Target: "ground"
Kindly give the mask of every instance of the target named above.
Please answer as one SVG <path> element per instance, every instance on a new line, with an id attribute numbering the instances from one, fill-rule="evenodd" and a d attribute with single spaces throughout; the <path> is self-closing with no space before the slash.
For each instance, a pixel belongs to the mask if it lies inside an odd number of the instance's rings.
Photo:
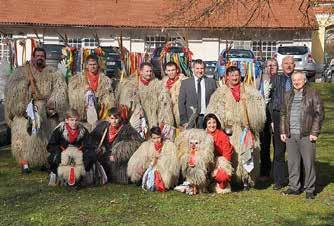
<path id="1" fill-rule="evenodd" d="M 248 192 L 238 191 L 226 195 L 208 194 L 203 194 L 191 197 L 177 192 L 155 193 L 147 192 L 134 185 L 119 185 L 111 184 L 101 187 L 83 189 L 77 191 L 51 187 L 46 186 L 48 181 L 46 172 L 34 170 L 32 174 L 27 176 L 20 174 L 20 169 L 11 157 L 9 147 L 0 149 L 0 225 L 99 225 L 109 224 L 114 225 L 191 225 L 267 225 L 271 224 L 280 225 L 334 225 L 334 153 L 333 149 L 334 141 L 334 84 L 315 84 L 325 102 L 326 116 L 320 139 L 317 143 L 317 166 L 318 174 L 317 189 L 318 193 L 315 200 L 305 200 L 305 193 L 298 196 L 283 196 L 277 191 L 272 190 L 270 183 L 260 184 L 257 189 L 252 189 Z"/>

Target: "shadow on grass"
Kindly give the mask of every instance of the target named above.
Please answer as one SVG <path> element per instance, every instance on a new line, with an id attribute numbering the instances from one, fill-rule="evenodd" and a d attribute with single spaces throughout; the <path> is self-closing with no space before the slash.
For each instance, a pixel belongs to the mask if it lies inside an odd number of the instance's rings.
<path id="1" fill-rule="evenodd" d="M 319 193 L 323 191 L 325 187 L 329 185 L 330 183 L 334 183 L 334 166 L 327 162 L 318 162 L 317 160 L 316 165 L 317 178 L 316 185 L 316 193 Z"/>
<path id="2" fill-rule="evenodd" d="M 304 215 L 296 219 L 281 219 L 279 222 L 280 225 L 321 225 L 333 225 L 334 223 L 334 212 L 327 214 L 326 214 L 323 216 L 319 216 L 319 214 L 317 213 L 308 212 L 304 214 L 302 214 Z M 309 221 L 309 219 L 313 219 L 311 218 L 316 219 L 318 218 L 320 222 L 318 223 L 314 223 L 310 224 Z M 306 216 L 308 217 L 305 217 Z"/>

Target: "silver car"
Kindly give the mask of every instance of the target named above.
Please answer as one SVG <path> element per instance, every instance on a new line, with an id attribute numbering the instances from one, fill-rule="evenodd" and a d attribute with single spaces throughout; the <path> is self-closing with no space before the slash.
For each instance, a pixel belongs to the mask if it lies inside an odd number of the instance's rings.
<path id="1" fill-rule="evenodd" d="M 314 81 L 316 72 L 316 64 L 314 60 L 308 47 L 306 46 L 279 46 L 275 55 L 276 60 L 277 59 L 279 66 L 279 71 L 282 71 L 282 59 L 287 56 L 291 56 L 294 58 L 295 62 L 295 70 L 298 71 L 304 71 L 310 81 Z"/>

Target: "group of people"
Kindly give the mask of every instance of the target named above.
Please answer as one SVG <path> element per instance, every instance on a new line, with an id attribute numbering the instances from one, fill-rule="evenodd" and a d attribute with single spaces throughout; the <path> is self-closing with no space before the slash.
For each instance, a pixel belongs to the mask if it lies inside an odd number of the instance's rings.
<path id="1" fill-rule="evenodd" d="M 277 60 L 269 60 L 261 78 L 253 84 L 243 84 L 239 67 L 232 66 L 227 69 L 223 80 L 218 82 L 205 76 L 205 63 L 201 60 L 195 60 L 192 67 L 193 77 L 187 77 L 180 73 L 177 65 L 173 62 L 169 62 L 164 66 L 165 76 L 161 81 L 154 77 L 151 64 L 146 62 L 141 64 L 138 76 L 131 76 L 120 81 L 113 91 L 110 79 L 101 72 L 97 57 L 93 55 L 88 56 L 84 73 L 74 76 L 66 83 L 63 76 L 45 64 L 45 50 L 37 47 L 33 53 L 32 62 L 15 70 L 6 87 L 6 120 L 12 131 L 12 152 L 22 168 L 22 172 L 29 173 L 32 166 L 47 165 L 50 172 L 49 185 L 80 186 L 103 184 L 108 182 L 126 184 L 135 183 L 150 191 L 165 191 L 172 189 L 189 194 L 211 191 L 222 193 L 231 192 L 231 187 L 240 185 L 245 190 L 255 186 L 259 179 L 268 179 L 271 171 L 270 150 L 271 135 L 273 131 L 274 154 L 273 169 L 274 189 L 279 190 L 285 186 L 286 178 L 284 171 L 285 142 L 288 149 L 289 187 L 285 194 L 298 194 L 303 183 L 307 198 L 314 198 L 315 174 L 314 164 L 315 142 L 319 136 L 323 115 L 323 105 L 318 93 L 306 84 L 307 79 L 303 72 L 294 72 L 294 61 L 292 57 L 285 57 L 282 64 L 283 74 L 278 74 Z M 301 159 L 305 169 L 304 180 L 300 178 Z"/>

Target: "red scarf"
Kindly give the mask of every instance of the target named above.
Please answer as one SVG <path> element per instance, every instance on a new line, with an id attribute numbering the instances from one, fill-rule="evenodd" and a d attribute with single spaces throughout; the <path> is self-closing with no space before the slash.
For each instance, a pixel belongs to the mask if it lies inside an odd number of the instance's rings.
<path id="1" fill-rule="evenodd" d="M 235 100 L 235 101 L 239 102 L 240 100 L 240 82 L 239 84 L 235 86 L 231 86 L 230 88 L 233 96 Z"/>
<path id="2" fill-rule="evenodd" d="M 99 80 L 99 76 L 98 74 L 96 75 L 90 72 L 87 73 L 88 84 L 89 82 L 89 86 L 95 93 L 96 91 L 98 86 Z"/>
<path id="3" fill-rule="evenodd" d="M 79 133 L 78 127 L 77 129 L 72 129 L 66 122 L 65 124 L 65 129 L 67 130 L 69 139 L 69 143 L 73 143 L 77 138 Z"/>
<path id="4" fill-rule="evenodd" d="M 196 150 L 195 148 L 191 148 L 190 157 L 189 155 L 188 164 L 190 167 L 195 167 L 196 163 Z"/>
<path id="5" fill-rule="evenodd" d="M 114 127 L 110 125 L 109 128 L 108 135 L 108 139 L 109 143 L 112 143 L 118 134 L 120 130 L 123 126 L 123 125 L 118 126 L 120 127 Z"/>
<path id="6" fill-rule="evenodd" d="M 155 152 L 156 150 L 159 154 L 161 152 L 163 145 L 163 143 L 161 142 L 157 142 L 159 143 L 154 143 Z"/>
<path id="7" fill-rule="evenodd" d="M 148 86 L 150 82 L 150 80 L 147 80 L 142 77 L 142 75 L 140 75 L 140 80 L 143 85 Z"/>
<path id="8" fill-rule="evenodd" d="M 165 86 L 168 90 L 170 90 L 176 82 L 177 80 L 178 82 L 179 76 L 178 74 L 174 79 L 171 79 L 169 78 L 166 83 Z"/>

